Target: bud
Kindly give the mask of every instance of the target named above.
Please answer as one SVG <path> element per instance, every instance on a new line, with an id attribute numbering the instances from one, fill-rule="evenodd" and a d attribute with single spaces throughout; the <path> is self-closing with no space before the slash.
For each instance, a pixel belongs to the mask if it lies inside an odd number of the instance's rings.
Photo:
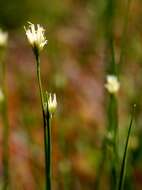
<path id="1" fill-rule="evenodd" d="M 55 113 L 57 107 L 57 103 L 56 94 L 53 94 L 53 96 L 50 92 L 48 100 L 48 110 L 51 115 Z"/>
<path id="2" fill-rule="evenodd" d="M 0 47 L 5 47 L 7 45 L 8 37 L 8 33 L 7 32 L 3 32 L 0 28 Z"/>
<path id="3" fill-rule="evenodd" d="M 109 93 L 113 94 L 117 93 L 120 87 L 120 84 L 117 77 L 114 75 L 108 75 L 107 78 L 107 84 L 106 82 L 105 86 Z"/>
<path id="4" fill-rule="evenodd" d="M 39 50 L 40 52 L 43 48 L 47 43 L 47 41 L 45 37 L 45 31 L 43 27 L 39 25 L 40 24 L 35 25 L 31 23 L 29 23 L 29 27 L 27 30 L 24 26 L 25 29 L 25 33 L 26 31 L 27 38 L 33 49 L 39 52 Z"/>

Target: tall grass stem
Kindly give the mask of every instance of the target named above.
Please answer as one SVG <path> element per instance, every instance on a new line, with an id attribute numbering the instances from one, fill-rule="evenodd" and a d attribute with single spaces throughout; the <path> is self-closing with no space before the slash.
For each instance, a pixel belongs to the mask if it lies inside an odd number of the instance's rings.
<path id="1" fill-rule="evenodd" d="M 122 66 L 124 62 L 125 54 L 127 47 L 126 49 L 127 36 L 127 32 L 128 24 L 129 14 L 131 2 L 131 0 L 127 0 L 127 2 L 125 10 L 124 21 L 122 35 L 121 39 L 120 52 L 120 57 L 118 63 L 118 75 L 119 75 L 122 69 Z"/>
<path id="2" fill-rule="evenodd" d="M 133 122 L 135 113 L 135 109 L 136 105 L 134 105 L 133 108 L 131 115 L 131 117 L 129 127 L 127 136 L 125 146 L 123 157 L 123 160 L 122 161 L 120 173 L 118 186 L 118 190 L 123 190 L 124 182 L 125 175 L 126 163 L 128 148 L 129 139 L 130 135 Z"/>
<path id="3" fill-rule="evenodd" d="M 45 170 L 46 186 L 46 190 L 51 190 L 51 186 L 50 167 L 51 167 L 50 164 L 51 160 L 50 162 L 51 155 L 50 154 L 50 149 L 51 143 L 49 143 L 50 139 L 49 126 L 50 126 L 49 122 L 50 124 L 50 119 L 51 118 L 47 119 L 47 114 L 44 108 L 44 96 L 42 86 L 41 78 L 40 63 L 40 58 L 38 53 L 35 53 L 37 66 L 37 76 L 39 88 L 41 102 L 43 118 L 43 122 L 44 136 L 44 144 L 45 160 Z"/>

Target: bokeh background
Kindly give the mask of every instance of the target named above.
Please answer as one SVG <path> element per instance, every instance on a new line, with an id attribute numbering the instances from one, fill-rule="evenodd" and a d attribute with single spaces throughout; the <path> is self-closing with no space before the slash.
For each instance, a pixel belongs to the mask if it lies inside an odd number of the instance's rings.
<path id="1" fill-rule="evenodd" d="M 121 140 L 120 148 L 120 152 L 123 152 L 124 145 L 130 114 L 130 108 L 133 103 L 137 104 L 135 127 L 130 138 L 129 155 L 128 159 L 125 189 L 131 190 L 132 189 L 138 190 L 142 189 L 142 112 L 142 27 L 142 4 L 141 0 L 129 0 L 130 6 L 128 11 L 127 0 L 61 0 L 63 1 L 55 0 L 50 1 L 44 0 L 26 0 L 22 1 L 16 0 L 6 0 L 0 2 L 0 27 L 9 32 L 9 39 L 5 62 L 7 66 L 6 75 L 8 99 L 8 109 L 10 128 L 10 162 L 11 190 L 30 190 L 43 189 L 44 183 L 44 165 L 43 136 L 42 119 L 39 95 L 37 86 L 35 62 L 31 48 L 28 44 L 23 26 L 27 26 L 27 21 L 34 23 L 39 23 L 45 27 L 48 44 L 41 55 L 41 59 L 42 77 L 44 89 L 52 92 L 56 92 L 58 101 L 58 110 L 53 120 L 52 131 L 52 138 L 53 148 L 52 152 L 53 182 L 53 189 L 72 190 L 95 190 L 95 183 L 102 151 L 101 146 L 106 129 L 106 108 L 107 96 L 104 86 L 106 75 L 107 62 L 106 57 L 108 51 L 106 47 L 107 38 L 106 31 L 107 25 L 113 20 L 112 30 L 114 35 L 115 60 L 119 63 L 121 48 L 123 43 L 123 57 L 120 75 L 121 88 L 118 95 L 119 111 L 119 125 L 120 129 L 119 134 Z M 109 189 L 109 183 L 107 171 L 102 174 L 101 185 L 101 190 L 105 190 Z M 0 174 L 2 177 L 2 122 L 0 119 Z"/>

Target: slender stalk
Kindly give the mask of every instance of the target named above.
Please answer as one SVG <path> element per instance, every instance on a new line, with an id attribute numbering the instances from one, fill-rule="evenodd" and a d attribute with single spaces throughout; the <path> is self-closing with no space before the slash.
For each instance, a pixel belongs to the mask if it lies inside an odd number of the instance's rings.
<path id="1" fill-rule="evenodd" d="M 123 157 L 122 163 L 121 166 L 120 174 L 118 186 L 118 190 L 123 190 L 124 181 L 125 175 L 126 162 L 128 149 L 129 138 L 130 136 L 132 126 L 134 118 L 135 108 L 137 106 L 134 105 L 131 116 L 129 127 L 127 136 L 125 146 Z"/>
<path id="2" fill-rule="evenodd" d="M 125 55 L 125 51 L 127 48 L 126 49 L 127 34 L 127 28 L 128 24 L 129 12 L 130 8 L 131 0 L 127 0 L 126 9 L 125 8 L 124 22 L 122 34 L 121 40 L 120 55 L 119 61 L 118 64 L 118 68 L 119 66 L 118 71 L 119 73 L 117 74 L 120 74 L 122 67 L 122 66 L 124 62 Z"/>
<path id="3" fill-rule="evenodd" d="M 103 141 L 101 150 L 102 150 L 101 160 L 100 161 L 97 175 L 95 183 L 95 190 L 99 190 L 100 188 L 100 180 L 102 177 L 103 171 L 104 171 L 106 156 L 107 158 L 107 149 L 106 144 L 107 146 L 106 138 L 104 138 Z"/>
<path id="4" fill-rule="evenodd" d="M 48 169 L 47 167 L 48 173 L 47 171 L 48 175 L 47 177 L 48 179 L 48 190 L 51 190 L 51 174 L 52 176 L 51 171 L 52 162 L 50 161 L 52 161 L 51 157 L 52 153 L 51 150 L 52 152 L 51 139 L 51 115 L 48 113 L 46 118 L 47 118 L 46 122 L 47 120 L 47 125 L 46 130 L 48 143 L 47 141 L 48 150 L 47 148 L 48 152 L 48 159 L 47 157 L 48 161 Z"/>
<path id="5" fill-rule="evenodd" d="M 104 24 L 105 28 L 104 27 L 105 32 L 106 44 L 106 48 L 108 52 L 107 53 L 107 59 L 108 63 L 107 68 L 107 73 L 116 75 L 117 73 L 117 68 L 115 58 L 114 41 L 114 33 L 113 31 L 114 27 L 114 23 L 115 7 L 115 1 L 113 0 L 108 0 L 106 3 L 105 13 L 104 17 L 105 15 L 104 22 L 105 20 Z"/>
<path id="6" fill-rule="evenodd" d="M 51 190 L 51 178 L 49 177 L 50 175 L 50 148 L 51 144 L 49 143 L 50 139 L 49 128 L 49 121 L 51 120 L 47 120 L 46 115 L 47 115 L 44 109 L 44 99 L 42 85 L 41 78 L 40 65 L 40 61 L 39 54 L 37 53 L 35 53 L 37 66 L 37 76 L 39 88 L 40 94 L 41 104 L 42 108 L 43 120 L 44 136 L 44 143 L 45 159 L 45 169 L 46 185 L 46 190 Z"/>
<path id="7" fill-rule="evenodd" d="M 117 181 L 118 169 L 118 145 L 117 141 L 118 127 L 118 113 L 117 115 L 118 110 L 117 99 L 115 95 L 110 93 L 108 95 L 108 99 L 107 118 L 107 132 L 109 135 L 110 133 L 112 137 L 111 142 L 112 140 L 110 147 L 111 145 L 112 150 L 111 155 L 111 161 L 110 165 L 111 169 L 111 189 L 114 190 L 116 186 Z M 115 75 L 117 78 L 118 70 L 115 58 L 114 39 L 114 27 L 115 11 L 115 7 L 116 1 L 112 0 L 108 0 L 106 4 L 105 22 L 106 42 L 106 47 L 108 51 L 107 58 L 107 75 Z M 108 147 L 106 144 L 106 148 Z"/>
<path id="8" fill-rule="evenodd" d="M 117 145 L 117 139 L 118 125 L 118 121 L 117 106 L 117 100 L 115 95 L 114 94 L 110 94 L 109 96 L 109 100 L 108 111 L 107 110 L 108 116 L 108 131 L 112 133 L 112 141 L 114 142 L 112 142 L 114 150 L 115 152 Z"/>
<path id="9" fill-rule="evenodd" d="M 49 138 L 48 132 L 49 134 L 47 127 L 47 122 L 45 114 L 44 117 L 44 142 L 45 156 L 45 171 L 46 177 L 45 175 L 46 179 L 46 188 L 44 189 L 49 190 L 51 190 L 51 178 L 49 177 L 50 175 L 50 148 L 49 148 L 50 146 L 48 142 L 50 137 Z"/>
<path id="10" fill-rule="evenodd" d="M 112 151 L 111 155 L 112 159 L 111 166 L 111 181 L 112 189 L 114 190 L 116 186 L 117 182 L 118 168 L 118 152 L 117 141 L 118 125 L 117 107 L 117 101 L 115 95 L 111 94 L 110 93 L 109 97 L 108 112 L 107 110 L 108 114 L 108 132 L 111 136 L 111 141 Z"/>
<path id="11" fill-rule="evenodd" d="M 102 144 L 102 156 L 99 167 L 98 172 L 98 174 L 95 185 L 95 189 L 97 190 L 99 189 L 101 176 L 104 169 L 104 164 L 106 160 L 106 156 L 108 152 L 108 146 L 111 146 L 112 148 L 112 153 L 111 158 L 112 156 L 111 167 L 111 179 L 112 189 L 114 190 L 117 183 L 118 167 L 118 155 L 117 140 L 118 124 L 117 107 L 117 101 L 115 95 L 111 94 L 110 93 L 109 98 L 107 114 L 108 123 L 107 130 L 107 134 L 111 134 L 111 139 L 107 140 L 108 137 L 105 137 Z M 109 145 L 108 143 L 109 141 Z"/>
<path id="12" fill-rule="evenodd" d="M 40 65 L 40 61 L 39 54 L 37 53 L 35 53 L 36 57 L 37 69 L 37 76 L 39 88 L 41 103 L 43 115 L 44 117 L 44 111 L 45 113 L 44 108 L 44 99 L 42 86 L 41 77 Z"/>
<path id="13" fill-rule="evenodd" d="M 118 128 L 118 118 L 117 111 L 118 109 L 116 96 L 112 94 L 108 94 L 108 98 L 109 100 L 107 105 L 108 105 L 106 112 L 107 112 L 107 134 L 111 134 L 112 135 L 111 144 L 106 140 L 107 137 L 104 138 L 102 145 L 102 155 L 103 153 L 102 159 L 100 162 L 99 170 L 98 173 L 99 173 L 96 180 L 96 184 L 97 189 L 99 189 L 99 185 L 101 178 L 100 176 L 104 169 L 104 167 L 106 160 L 106 155 L 108 152 L 108 146 L 111 146 L 112 150 L 111 158 L 112 156 L 110 168 L 111 172 L 111 178 L 112 182 L 111 185 L 111 189 L 114 190 L 116 185 L 117 178 L 118 158 L 117 138 Z M 115 5 L 116 1 L 112 0 L 108 0 L 107 2 L 106 0 L 106 5 L 104 13 L 104 26 L 106 45 L 106 52 L 105 61 L 107 62 L 106 67 L 106 74 L 109 75 L 115 75 L 117 78 L 117 67 L 115 59 L 114 40 L 114 35 L 113 31 L 114 27 Z"/>
<path id="14" fill-rule="evenodd" d="M 6 83 L 5 85 L 6 81 L 5 80 L 6 70 L 4 61 L 2 61 L 2 68 L 1 72 L 2 76 L 2 92 L 3 90 L 4 99 L 2 103 L 2 112 L 3 126 L 4 124 L 3 129 L 3 188 L 1 189 L 6 190 L 9 188 L 10 179 L 9 172 L 9 128 L 8 115 L 7 102 L 6 87 Z"/>
<path id="15" fill-rule="evenodd" d="M 106 47 L 109 51 L 106 58 L 107 62 L 107 75 L 115 75 L 117 78 L 117 65 L 115 59 L 114 41 L 114 32 L 113 34 L 114 25 L 115 7 L 115 1 L 111 0 L 108 0 L 106 7 L 106 10 L 105 15 L 106 15 L 105 19 L 106 41 Z M 113 144 L 117 144 L 115 143 L 118 130 L 118 126 L 117 111 L 117 100 L 114 94 L 109 94 L 108 111 L 107 109 L 108 117 L 108 131 L 110 131 L 111 130 L 114 134 L 114 140 L 115 140 Z"/>

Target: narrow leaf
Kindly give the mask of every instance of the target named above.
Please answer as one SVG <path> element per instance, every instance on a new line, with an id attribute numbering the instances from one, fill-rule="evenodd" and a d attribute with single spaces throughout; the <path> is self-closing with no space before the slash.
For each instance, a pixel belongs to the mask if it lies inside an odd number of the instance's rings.
<path id="1" fill-rule="evenodd" d="M 136 105 L 134 105 L 132 110 L 130 122 L 127 136 L 125 146 L 123 157 L 122 163 L 121 166 L 120 175 L 118 187 L 118 190 L 123 190 L 123 185 L 125 176 L 125 172 L 126 162 L 127 154 L 129 139 L 130 135 L 133 122 L 134 118 L 135 109 Z"/>

